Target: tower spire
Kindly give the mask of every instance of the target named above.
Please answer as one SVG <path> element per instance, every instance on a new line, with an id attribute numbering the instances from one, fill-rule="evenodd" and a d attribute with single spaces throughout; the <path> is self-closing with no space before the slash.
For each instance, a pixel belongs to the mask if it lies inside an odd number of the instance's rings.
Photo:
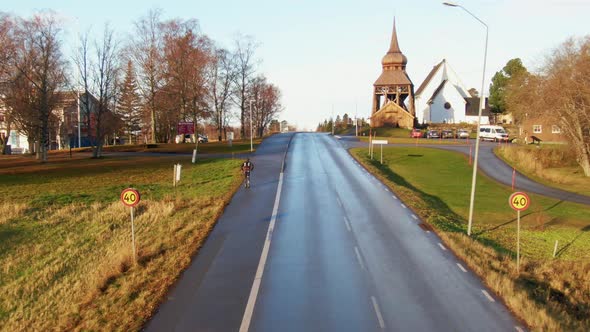
<path id="1" fill-rule="evenodd" d="M 397 38 L 396 25 L 396 21 L 394 16 L 393 27 L 393 29 L 390 46 L 388 53 L 401 53 L 401 49 L 400 51 L 398 40 Z"/>

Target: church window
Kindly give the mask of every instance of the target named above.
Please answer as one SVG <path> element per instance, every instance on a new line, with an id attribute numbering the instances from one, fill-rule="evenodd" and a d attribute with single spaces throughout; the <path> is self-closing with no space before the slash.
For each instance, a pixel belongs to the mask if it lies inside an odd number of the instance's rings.
<path id="1" fill-rule="evenodd" d="M 445 102 L 444 107 L 445 109 L 449 110 L 451 108 L 451 104 L 449 102 Z"/>
<path id="2" fill-rule="evenodd" d="M 533 125 L 533 133 L 538 134 L 542 133 L 542 126 L 540 125 Z"/>
<path id="3" fill-rule="evenodd" d="M 552 133 L 555 134 L 560 134 L 561 132 L 560 128 L 558 126 L 554 125 L 552 125 Z"/>

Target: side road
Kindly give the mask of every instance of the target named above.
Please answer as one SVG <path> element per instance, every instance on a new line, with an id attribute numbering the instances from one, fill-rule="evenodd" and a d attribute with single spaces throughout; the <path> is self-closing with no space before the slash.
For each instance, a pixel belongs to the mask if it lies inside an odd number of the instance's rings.
<path id="1" fill-rule="evenodd" d="M 493 153 L 494 148 L 497 144 L 489 142 L 481 142 L 480 146 L 478 166 L 481 171 L 491 178 L 503 184 L 510 186 L 512 185 L 512 176 L 513 168 L 507 164 Z M 590 205 L 590 197 L 583 195 L 562 190 L 544 185 L 533 180 L 518 172 L 516 173 L 515 189 L 526 191 L 565 201 L 568 201 L 581 204 Z M 464 154 L 469 155 L 469 146 L 465 145 L 432 145 L 422 144 L 419 146 L 459 152 Z M 369 143 L 360 142 L 356 137 L 346 136 L 342 136 L 339 141 L 347 148 L 360 147 L 367 147 Z M 411 144 L 390 144 L 387 146 L 415 146 Z"/>
<path id="2" fill-rule="evenodd" d="M 237 331 L 240 326 L 266 235 L 273 206 L 267 202 L 272 202 L 275 196 L 284 155 L 290 139 L 295 133 L 274 135 L 264 140 L 255 153 L 250 157 L 255 166 L 252 176 L 252 187 L 248 189 L 240 188 L 224 211 L 213 230 L 187 270 L 183 272 L 175 286 L 169 293 L 166 301 L 160 305 L 159 309 L 145 327 L 143 331 L 194 331 L 197 326 L 199 331 Z"/>

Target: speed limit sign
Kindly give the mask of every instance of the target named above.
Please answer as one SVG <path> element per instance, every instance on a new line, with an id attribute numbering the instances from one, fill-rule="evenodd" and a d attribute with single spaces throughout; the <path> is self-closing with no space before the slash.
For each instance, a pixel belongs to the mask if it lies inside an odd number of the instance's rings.
<path id="1" fill-rule="evenodd" d="M 530 199 L 528 195 L 526 193 L 522 192 L 515 192 L 510 196 L 509 200 L 509 204 L 511 208 L 517 211 L 525 211 L 530 205 Z"/>
<path id="2" fill-rule="evenodd" d="M 133 207 L 137 205 L 140 201 L 140 196 L 139 192 L 135 189 L 131 188 L 127 188 L 122 191 L 121 196 L 121 200 L 123 204 L 129 207 Z"/>

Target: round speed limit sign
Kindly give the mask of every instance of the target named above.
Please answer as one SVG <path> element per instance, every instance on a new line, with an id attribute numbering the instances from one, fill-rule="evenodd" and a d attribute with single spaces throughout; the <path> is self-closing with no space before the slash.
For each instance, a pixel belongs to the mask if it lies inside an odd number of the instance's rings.
<path id="1" fill-rule="evenodd" d="M 527 209 L 530 205 L 530 199 L 528 195 L 526 193 L 522 192 L 515 192 L 510 196 L 509 200 L 509 204 L 511 208 L 517 211 L 523 211 Z"/>
<path id="2" fill-rule="evenodd" d="M 139 192 L 135 189 L 131 188 L 127 188 L 122 191 L 121 196 L 121 200 L 123 204 L 129 207 L 133 207 L 137 205 L 140 201 L 140 196 Z"/>

